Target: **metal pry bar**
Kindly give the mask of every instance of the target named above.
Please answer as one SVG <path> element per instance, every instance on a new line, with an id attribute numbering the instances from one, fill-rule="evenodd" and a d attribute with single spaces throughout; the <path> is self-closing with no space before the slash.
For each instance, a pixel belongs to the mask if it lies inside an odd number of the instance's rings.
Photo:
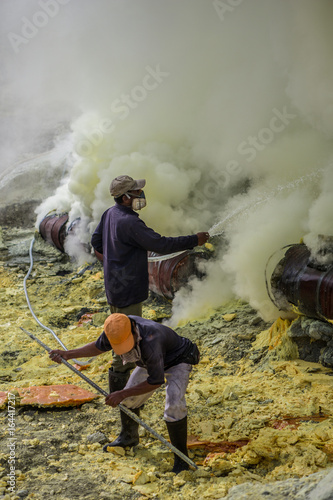
<path id="1" fill-rule="evenodd" d="M 198 466 L 190 459 L 179 450 L 170 443 L 153 429 L 144 422 L 133 412 L 121 403 L 117 406 L 125 413 L 143 427 L 155 437 L 183 460 L 189 465 L 198 470 Z M 78 370 L 71 364 L 66 360 L 62 359 L 61 362 L 78 375 L 90 385 L 105 397 L 109 394 L 94 382 L 85 375 Z M 19 328 L 28 335 L 31 339 L 35 341 L 41 346 L 48 352 L 52 350 L 50 348 L 31 333 L 21 327 Z"/>

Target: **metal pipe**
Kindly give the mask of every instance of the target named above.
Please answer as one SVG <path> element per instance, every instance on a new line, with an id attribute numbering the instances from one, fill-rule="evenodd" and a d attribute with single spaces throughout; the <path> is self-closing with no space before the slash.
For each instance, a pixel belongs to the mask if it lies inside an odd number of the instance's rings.
<path id="1" fill-rule="evenodd" d="M 173 299 L 175 294 L 179 289 L 187 284 L 190 276 L 194 275 L 202 277 L 203 273 L 199 271 L 197 265 L 200 260 L 209 258 L 211 255 L 204 251 L 185 250 L 181 252 L 177 252 L 167 255 L 161 255 L 151 252 L 149 254 L 148 261 L 149 283 L 149 290 L 168 299 Z"/>
<path id="2" fill-rule="evenodd" d="M 66 225 L 70 216 L 66 213 L 60 215 L 56 214 L 48 215 L 44 217 L 39 226 L 39 230 L 41 235 L 44 240 L 53 245 L 62 252 L 64 252 L 64 243 L 66 236 Z"/>
<path id="3" fill-rule="evenodd" d="M 328 264 L 322 265 L 312 258 L 310 250 L 303 244 L 295 244 L 288 247 L 284 256 L 275 267 L 270 280 L 272 300 L 279 309 L 284 310 L 293 310 L 307 316 L 333 322 L 333 264 L 332 259 Z"/>
<path id="4" fill-rule="evenodd" d="M 198 470 L 197 465 L 190 459 L 179 450 L 170 443 L 144 422 L 134 413 L 129 409 L 121 403 L 117 406 L 119 406 L 121 410 L 152 434 L 160 441 L 169 448 L 172 452 L 176 454 L 183 460 L 191 466 Z M 94 382 L 85 375 L 78 370 L 66 360 L 62 359 L 61 362 L 78 375 L 100 393 L 104 396 L 108 396 L 108 393 L 105 391 Z M 31 339 L 35 341 L 44 348 L 47 352 L 51 352 L 51 348 L 50 348 L 31 333 L 24 329 L 25 328 L 20 327 L 20 329 L 26 333 Z"/>

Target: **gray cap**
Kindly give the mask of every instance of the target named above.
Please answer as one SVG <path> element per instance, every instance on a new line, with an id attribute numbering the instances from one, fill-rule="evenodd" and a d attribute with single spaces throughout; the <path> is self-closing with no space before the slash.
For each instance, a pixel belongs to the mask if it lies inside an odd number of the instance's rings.
<path id="1" fill-rule="evenodd" d="M 127 192 L 130 191 L 141 189 L 145 186 L 147 180 L 143 179 L 134 180 L 131 176 L 125 175 L 121 175 L 112 180 L 110 187 L 110 192 L 112 196 L 116 198 L 121 196 Z"/>

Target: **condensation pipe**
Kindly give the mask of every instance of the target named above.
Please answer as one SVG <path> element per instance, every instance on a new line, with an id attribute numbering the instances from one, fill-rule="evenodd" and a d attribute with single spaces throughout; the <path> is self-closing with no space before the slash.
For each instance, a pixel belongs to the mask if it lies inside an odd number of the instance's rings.
<path id="1" fill-rule="evenodd" d="M 62 252 L 64 252 L 64 242 L 67 234 L 66 229 L 66 225 L 68 221 L 68 213 L 62 214 L 53 214 L 45 216 L 41 222 L 39 226 L 39 231 L 43 239 L 49 243 L 53 245 Z"/>
<path id="2" fill-rule="evenodd" d="M 208 259 L 211 255 L 210 253 L 203 251 L 186 250 L 163 256 L 151 254 L 152 259 L 148 261 L 149 283 L 149 290 L 168 299 L 173 299 L 175 294 L 179 289 L 187 284 L 190 277 L 193 276 L 203 277 L 203 273 L 198 270 L 198 263 L 204 259 Z"/>
<path id="3" fill-rule="evenodd" d="M 333 254 L 331 262 L 325 265 L 321 265 L 312 258 L 310 250 L 303 244 L 297 244 L 288 246 L 284 256 L 276 266 L 270 279 L 271 288 L 269 292 L 271 300 L 281 310 L 287 311 L 289 310 L 333 323 Z"/>

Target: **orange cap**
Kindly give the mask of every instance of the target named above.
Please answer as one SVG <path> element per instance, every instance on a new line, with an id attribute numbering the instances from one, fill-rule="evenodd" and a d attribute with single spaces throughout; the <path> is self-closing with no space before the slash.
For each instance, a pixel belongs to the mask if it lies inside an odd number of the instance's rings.
<path id="1" fill-rule="evenodd" d="M 134 339 L 131 328 L 131 322 L 129 318 L 125 314 L 117 313 L 113 313 L 105 320 L 104 327 L 104 331 L 115 353 L 119 355 L 129 352 L 133 348 L 135 344 Z"/>

